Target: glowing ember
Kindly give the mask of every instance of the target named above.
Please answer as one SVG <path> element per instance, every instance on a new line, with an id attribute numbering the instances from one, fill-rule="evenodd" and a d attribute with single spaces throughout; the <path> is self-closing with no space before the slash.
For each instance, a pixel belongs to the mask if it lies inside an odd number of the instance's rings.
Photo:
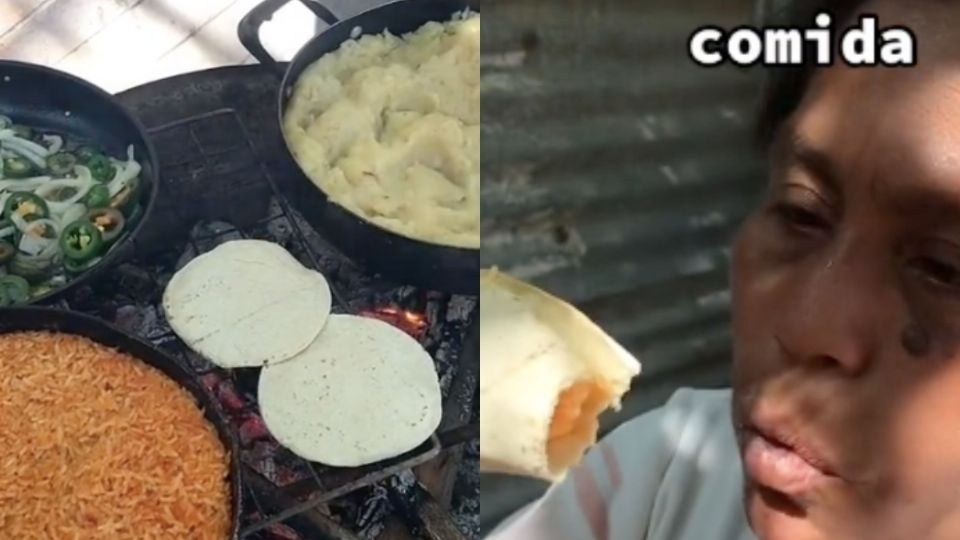
<path id="1" fill-rule="evenodd" d="M 234 412 L 242 410 L 245 406 L 244 401 L 237 392 L 233 384 L 229 381 L 223 381 L 219 386 L 217 393 L 220 403 L 224 406 L 227 411 Z"/>
<path id="2" fill-rule="evenodd" d="M 262 439 L 268 437 L 269 433 L 261 417 L 255 414 L 248 414 L 240 418 L 240 425 L 238 429 L 238 433 L 240 437 L 241 444 L 245 446 L 258 439 Z"/>
<path id="3" fill-rule="evenodd" d="M 361 316 L 376 318 L 393 325 L 400 329 L 419 341 L 425 337 L 429 324 L 426 317 L 422 314 L 412 312 L 398 309 L 393 307 L 383 307 L 362 312 Z"/>

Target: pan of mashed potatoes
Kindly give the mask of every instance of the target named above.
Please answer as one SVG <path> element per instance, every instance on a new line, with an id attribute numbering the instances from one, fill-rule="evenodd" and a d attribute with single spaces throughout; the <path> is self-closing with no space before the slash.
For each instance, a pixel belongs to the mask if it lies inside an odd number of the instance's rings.
<path id="1" fill-rule="evenodd" d="M 279 120 L 284 139 L 299 176 L 281 184 L 291 202 L 318 232 L 347 255 L 374 271 L 406 284 L 455 293 L 478 295 L 480 228 L 480 20 L 478 4 L 462 0 L 398 0 L 340 22 L 325 8 L 314 5 L 315 13 L 333 24 L 303 47 L 287 68 L 279 97 Z M 241 24 L 241 39 L 262 62 L 273 63 L 255 37 L 260 24 L 272 14 L 261 11 L 250 14 Z"/>

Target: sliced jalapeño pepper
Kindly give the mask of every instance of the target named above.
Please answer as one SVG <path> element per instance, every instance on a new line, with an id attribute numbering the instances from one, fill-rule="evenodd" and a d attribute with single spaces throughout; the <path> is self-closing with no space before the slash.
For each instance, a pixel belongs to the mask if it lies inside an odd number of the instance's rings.
<path id="1" fill-rule="evenodd" d="M 83 145 L 76 148 L 74 153 L 78 159 L 82 162 L 86 164 L 95 156 L 100 153 L 93 147 L 87 145 Z"/>
<path id="2" fill-rule="evenodd" d="M 52 174 L 58 176 L 64 176 L 73 173 L 74 168 L 77 164 L 77 159 L 72 153 L 61 151 L 47 157 L 46 162 L 47 167 Z"/>
<path id="3" fill-rule="evenodd" d="M 122 233 L 126 225 L 126 221 L 123 215 L 120 211 L 110 208 L 97 208 L 87 213 L 87 220 L 95 226 L 101 233 L 104 243 L 109 245 L 115 241 Z"/>
<path id="4" fill-rule="evenodd" d="M 8 269 L 11 275 L 19 276 L 25 279 L 32 284 L 40 283 L 47 279 L 53 267 L 53 258 L 41 256 L 32 256 L 21 253 L 17 253 L 9 264 Z"/>
<path id="5" fill-rule="evenodd" d="M 39 284 L 34 285 L 31 289 L 31 297 L 36 298 L 43 296 L 51 292 L 57 288 L 49 281 L 46 281 Z"/>
<path id="6" fill-rule="evenodd" d="M 92 223 L 86 220 L 80 220 L 66 226 L 61 234 L 60 245 L 65 258 L 80 262 L 88 261 L 98 255 L 103 245 L 103 238 L 99 229 Z"/>
<path id="7" fill-rule="evenodd" d="M 22 277 L 14 275 L 0 276 L 0 292 L 6 299 L 10 305 L 26 304 L 31 298 L 30 291 L 30 285 L 28 281 Z"/>
<path id="8" fill-rule="evenodd" d="M 5 240 L 0 240 L 0 265 L 4 265 L 10 262 L 16 254 L 17 250 L 11 243 Z"/>
<path id="9" fill-rule="evenodd" d="M 34 172 L 34 164 L 22 157 L 9 157 L 3 159 L 3 165 L 4 177 L 14 179 L 20 179 L 30 177 Z"/>
<path id="10" fill-rule="evenodd" d="M 67 258 L 65 258 L 63 264 L 64 268 L 69 274 L 74 275 L 82 274 L 99 263 L 103 258 L 98 256 L 86 261 L 79 261 Z"/>
<path id="11" fill-rule="evenodd" d="M 93 186 L 84 198 L 85 205 L 89 208 L 103 208 L 109 206 L 111 199 L 110 200 L 109 188 L 105 185 L 99 184 Z"/>
<path id="12" fill-rule="evenodd" d="M 86 164 L 90 171 L 93 178 L 97 181 L 102 183 L 111 181 L 114 177 L 116 172 L 116 168 L 109 158 L 101 154 L 97 154 L 90 158 L 86 163 Z"/>
<path id="13" fill-rule="evenodd" d="M 16 192 L 9 197 L 4 207 L 3 216 L 9 219 L 15 213 L 28 222 L 33 220 L 45 218 L 49 216 L 49 210 L 45 201 L 40 197 L 32 193 L 24 192 Z"/>

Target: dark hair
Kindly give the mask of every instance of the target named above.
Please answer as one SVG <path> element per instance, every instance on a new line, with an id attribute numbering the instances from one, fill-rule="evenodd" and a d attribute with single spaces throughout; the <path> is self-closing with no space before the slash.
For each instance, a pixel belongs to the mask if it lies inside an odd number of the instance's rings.
<path id="1" fill-rule="evenodd" d="M 770 68 L 764 85 L 755 135 L 757 143 L 764 148 L 771 143 L 782 125 L 794 112 L 800 104 L 814 74 L 816 69 L 815 65 L 806 64 L 802 66 Z M 853 15 L 867 0 L 793 0 L 783 9 L 773 14 L 764 24 L 772 24 L 803 28 L 811 27 L 817 14 L 824 11 L 831 14 L 834 29 L 848 25 Z M 809 50 L 804 51 L 805 57 L 809 58 L 815 55 L 811 45 Z"/>

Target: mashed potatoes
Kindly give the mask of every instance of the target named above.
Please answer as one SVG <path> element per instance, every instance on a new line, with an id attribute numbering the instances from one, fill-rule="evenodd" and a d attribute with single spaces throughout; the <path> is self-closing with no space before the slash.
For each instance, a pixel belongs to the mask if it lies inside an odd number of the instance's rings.
<path id="1" fill-rule="evenodd" d="M 479 87 L 480 17 L 476 15 L 444 24 L 430 23 L 403 38 L 387 34 L 365 37 L 345 43 L 338 51 L 325 55 L 305 70 L 296 84 L 285 115 L 284 130 L 288 145 L 302 169 L 331 199 L 356 214 L 387 229 L 410 238 L 451 246 L 478 248 L 480 243 L 480 110 Z"/>

